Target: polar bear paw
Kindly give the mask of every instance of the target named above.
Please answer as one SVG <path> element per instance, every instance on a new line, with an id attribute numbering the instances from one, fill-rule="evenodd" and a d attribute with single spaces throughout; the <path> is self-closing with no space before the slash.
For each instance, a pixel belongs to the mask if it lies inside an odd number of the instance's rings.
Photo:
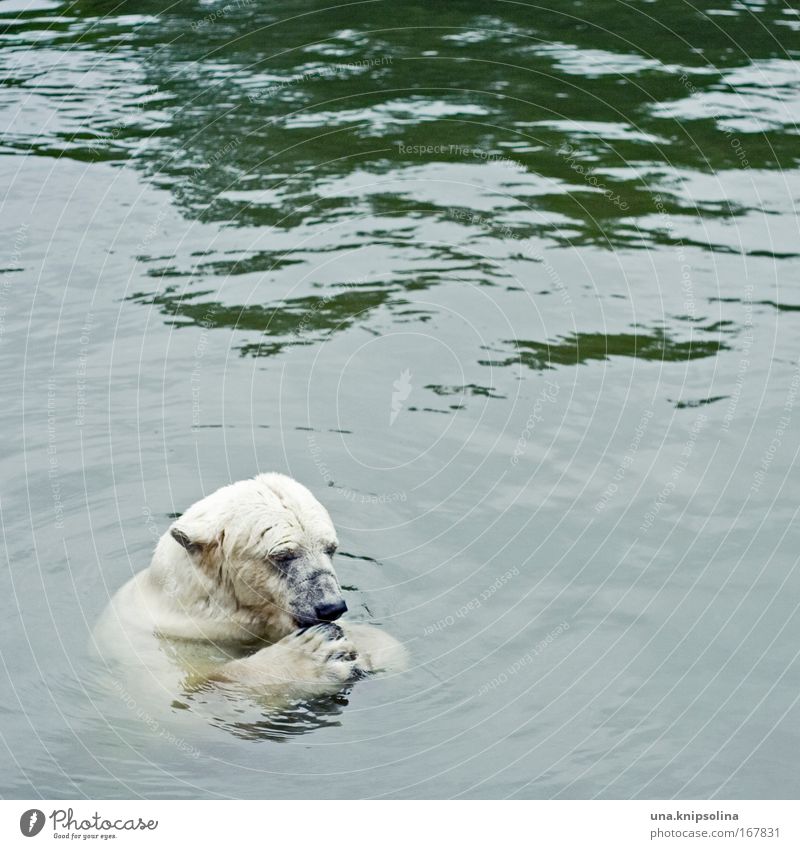
<path id="1" fill-rule="evenodd" d="M 291 648 L 303 655 L 303 662 L 298 664 L 298 671 L 305 669 L 309 670 L 308 683 L 313 683 L 316 679 L 342 685 L 352 681 L 359 677 L 358 656 L 355 646 L 345 634 L 341 627 L 333 623 L 323 623 L 299 631 L 282 640 L 281 643 L 291 642 Z"/>
<path id="2" fill-rule="evenodd" d="M 229 662 L 210 678 L 217 681 L 237 683 L 257 689 L 281 694 L 288 697 L 298 696 L 302 697 L 335 692 L 363 675 L 356 648 L 338 624 L 322 623 L 311 627 L 293 632 L 276 643 L 266 647 L 247 657 Z"/>

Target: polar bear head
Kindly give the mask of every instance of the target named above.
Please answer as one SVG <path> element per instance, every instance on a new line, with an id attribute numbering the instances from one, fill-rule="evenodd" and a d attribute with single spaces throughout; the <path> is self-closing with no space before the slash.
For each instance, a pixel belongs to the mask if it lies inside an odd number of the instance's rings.
<path id="1" fill-rule="evenodd" d="M 172 561 L 181 560 L 185 569 L 187 558 L 214 607 L 230 610 L 253 622 L 255 627 L 278 638 L 298 628 L 339 618 L 347 609 L 332 562 L 338 543 L 335 529 L 327 511 L 305 487 L 285 475 L 270 473 L 226 486 L 191 506 L 171 527 L 162 544 L 167 549 L 160 554 Z"/>

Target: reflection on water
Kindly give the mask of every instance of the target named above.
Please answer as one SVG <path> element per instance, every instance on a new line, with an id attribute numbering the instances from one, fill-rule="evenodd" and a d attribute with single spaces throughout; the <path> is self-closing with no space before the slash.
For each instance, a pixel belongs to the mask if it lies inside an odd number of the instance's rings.
<path id="1" fill-rule="evenodd" d="M 580 333 L 565 337 L 558 343 L 543 343 L 512 339 L 508 344 L 517 346 L 518 355 L 503 361 L 486 361 L 486 365 L 508 365 L 520 362 L 533 369 L 551 368 L 555 365 L 573 365 L 585 363 L 591 360 L 606 360 L 610 357 L 619 356 L 635 357 L 646 360 L 674 361 L 678 362 L 715 355 L 722 348 L 726 347 L 720 340 L 677 342 L 669 339 L 665 334 L 656 332 L 652 334 L 643 333 L 627 334 Z"/>
<path id="2" fill-rule="evenodd" d="M 213 301 L 193 302 L 173 287 L 167 286 L 158 294 L 153 296 L 136 294 L 130 299 L 143 303 L 158 305 L 163 313 L 175 319 L 175 326 L 198 325 L 207 328 L 229 328 L 262 332 L 264 341 L 241 346 L 241 353 L 264 356 L 280 353 L 288 345 L 308 345 L 333 332 L 346 330 L 356 322 L 366 320 L 370 311 L 376 307 L 386 303 L 401 305 L 407 302 L 400 299 L 391 301 L 391 290 L 351 290 L 322 297 L 309 296 L 291 299 L 272 306 L 248 305 L 227 306 Z M 206 291 L 193 291 L 190 297 L 203 298 L 213 293 Z"/>
<path id="3" fill-rule="evenodd" d="M 282 707 L 262 704 L 252 694 L 233 687 L 227 689 L 208 685 L 185 693 L 183 702 L 173 702 L 173 708 L 190 711 L 202 718 L 212 726 L 243 740 L 254 742 L 264 741 L 280 742 L 325 728 L 336 728 L 342 725 L 339 718 L 348 705 L 347 692 L 313 699 Z"/>
<path id="4" fill-rule="evenodd" d="M 798 574 L 796 568 L 797 321 L 800 14 L 790 4 L 766 1 L 557 2 L 548 7 L 468 0 L 445 4 L 372 2 L 333 8 L 316 2 L 7 2 L 0 4 L 0 167 L 6 186 L 1 218 L 0 357 L 12 383 L 2 422 L 8 438 L 0 506 L 10 567 L 3 578 L 4 734 L 16 758 L 1 790 L 8 796 L 377 796 L 796 797 Z M 85 680 L 84 639 L 107 599 L 147 558 L 170 517 L 224 482 L 274 468 L 299 477 L 329 506 L 347 551 L 337 562 L 352 616 L 376 622 L 407 642 L 414 664 L 407 676 L 358 682 L 349 694 L 274 714 L 252 700 L 199 690 L 175 704 L 114 698 Z"/>

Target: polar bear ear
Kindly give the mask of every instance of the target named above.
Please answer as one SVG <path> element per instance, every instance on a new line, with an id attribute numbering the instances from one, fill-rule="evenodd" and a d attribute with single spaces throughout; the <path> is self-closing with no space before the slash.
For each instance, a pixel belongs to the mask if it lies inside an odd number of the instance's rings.
<path id="1" fill-rule="evenodd" d="M 204 545 L 200 542 L 191 539 L 184 530 L 177 526 L 173 526 L 170 530 L 171 537 L 177 542 L 191 555 L 197 555 L 203 551 Z"/>

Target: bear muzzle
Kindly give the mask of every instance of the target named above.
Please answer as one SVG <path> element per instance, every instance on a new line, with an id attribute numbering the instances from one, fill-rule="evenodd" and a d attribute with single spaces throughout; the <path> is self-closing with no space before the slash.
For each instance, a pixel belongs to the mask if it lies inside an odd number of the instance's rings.
<path id="1" fill-rule="evenodd" d="M 347 603 L 341 598 L 335 601 L 319 604 L 314 607 L 313 612 L 306 615 L 300 615 L 295 617 L 299 628 L 306 628 L 315 625 L 328 622 L 333 622 L 341 617 L 347 610 Z"/>

